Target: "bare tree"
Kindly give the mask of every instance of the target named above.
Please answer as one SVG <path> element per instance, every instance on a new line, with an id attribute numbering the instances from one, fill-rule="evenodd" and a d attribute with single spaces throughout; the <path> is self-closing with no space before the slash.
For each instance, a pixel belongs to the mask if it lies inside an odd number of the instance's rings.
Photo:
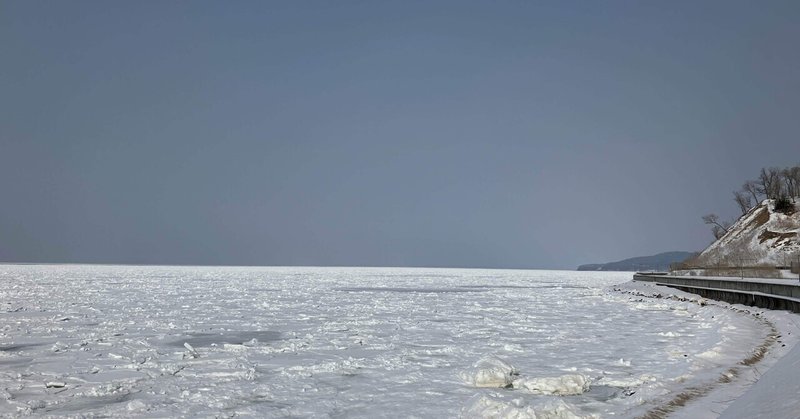
<path id="1" fill-rule="evenodd" d="M 742 214 L 746 214 L 752 207 L 753 203 L 750 197 L 746 192 L 742 191 L 734 191 L 734 200 L 737 204 L 741 210 Z"/>
<path id="2" fill-rule="evenodd" d="M 712 226 L 712 232 L 716 240 L 720 238 L 727 233 L 730 227 L 731 223 L 726 221 L 720 221 L 718 216 L 712 213 L 701 217 L 704 223 Z"/>
<path id="3" fill-rule="evenodd" d="M 758 180 L 758 185 L 761 192 L 769 199 L 776 199 L 781 196 L 782 189 L 781 176 L 781 170 L 773 167 L 768 169 L 762 168 Z"/>
<path id="4" fill-rule="evenodd" d="M 795 166 L 784 169 L 781 173 L 782 178 L 784 183 L 784 188 L 786 193 L 793 201 L 796 197 L 800 196 L 800 166 Z"/>
<path id="5" fill-rule="evenodd" d="M 754 204 L 758 204 L 762 200 L 758 199 L 761 194 L 758 182 L 751 180 L 743 183 L 742 190 L 752 196 Z"/>
<path id="6" fill-rule="evenodd" d="M 783 169 L 775 167 L 761 169 L 757 179 L 745 181 L 740 190 L 734 191 L 734 201 L 744 215 L 754 206 L 759 204 L 763 198 L 775 200 L 775 205 L 788 203 L 793 209 L 796 198 L 800 197 L 800 165 Z M 704 223 L 711 226 L 712 233 L 717 240 L 728 232 L 732 222 L 728 221 L 721 221 L 717 215 L 712 213 L 702 217 Z"/>

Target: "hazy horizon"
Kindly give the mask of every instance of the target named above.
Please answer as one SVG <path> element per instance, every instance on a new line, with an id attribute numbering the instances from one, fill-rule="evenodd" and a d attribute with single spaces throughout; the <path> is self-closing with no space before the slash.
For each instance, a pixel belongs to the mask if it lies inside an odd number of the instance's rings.
<path id="1" fill-rule="evenodd" d="M 0 265 L 71 265 L 126 266 L 203 267 L 237 268 L 235 267 L 252 268 L 362 268 L 368 269 L 373 268 L 385 268 L 389 269 L 396 268 L 423 269 L 463 269 L 486 270 L 552 270 L 556 271 L 561 270 L 577 270 L 578 266 L 574 267 L 554 268 L 526 267 L 505 267 L 483 266 L 417 266 L 411 265 L 397 266 L 375 265 L 284 265 L 232 264 L 205 264 L 201 263 L 189 264 L 167 263 L 120 263 L 111 261 L 103 262 L 83 262 L 79 261 L 59 262 L 50 262 L 0 261 Z M 618 262 L 637 257 L 637 255 L 620 260 L 591 262 L 585 263 L 581 265 L 595 265 Z M 657 254 L 678 252 L 681 253 L 684 251 L 665 251 Z M 602 272 L 620 272 L 616 270 L 603 270 Z M 638 255 L 646 257 L 655 255 Z"/>
<path id="2" fill-rule="evenodd" d="M 800 164 L 800 48 L 800 3 L 791 1 L 611 2 L 496 3 L 492 2 L 245 2 L 141 3 L 5 1 L 0 7 L 0 54 L 7 58 L 0 73 L 0 261 L 11 263 L 86 263 L 236 266 L 385 266 L 567 269 L 671 251 L 701 251 L 713 238 L 700 216 L 717 211 L 725 220 L 738 214 L 731 192 L 764 167 Z"/>

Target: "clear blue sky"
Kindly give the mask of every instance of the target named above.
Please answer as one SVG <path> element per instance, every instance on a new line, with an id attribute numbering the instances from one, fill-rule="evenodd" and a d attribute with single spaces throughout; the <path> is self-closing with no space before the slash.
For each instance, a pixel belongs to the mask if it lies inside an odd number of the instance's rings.
<path id="1" fill-rule="evenodd" d="M 800 164 L 800 1 L 617 1 L 609 2 L 321 1 L 317 2 L 3 1 L 0 11 L 0 262 L 93 262 L 203 264 L 437 266 L 562 268 L 671 250 L 701 250 L 712 238 L 699 216 L 715 210 L 727 218 L 737 213 L 730 193 L 763 167 Z"/>

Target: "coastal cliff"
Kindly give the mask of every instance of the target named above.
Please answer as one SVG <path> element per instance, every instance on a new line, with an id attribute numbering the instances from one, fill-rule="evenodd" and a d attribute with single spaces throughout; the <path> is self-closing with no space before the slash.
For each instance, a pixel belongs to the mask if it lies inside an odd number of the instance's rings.
<path id="1" fill-rule="evenodd" d="M 796 199 L 786 207 L 779 207 L 776 211 L 776 200 L 766 199 L 743 215 L 718 239 L 696 257 L 686 263 L 691 266 L 702 267 L 737 267 L 741 266 L 760 267 L 790 267 L 792 262 L 797 262 L 800 255 L 800 199 Z"/>

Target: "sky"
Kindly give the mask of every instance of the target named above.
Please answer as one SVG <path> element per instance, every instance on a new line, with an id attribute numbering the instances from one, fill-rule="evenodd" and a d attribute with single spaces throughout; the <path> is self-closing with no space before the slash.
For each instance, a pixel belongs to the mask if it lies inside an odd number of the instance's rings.
<path id="1" fill-rule="evenodd" d="M 478 267 L 562 269 L 673 250 L 700 251 L 713 239 L 700 217 L 713 211 L 728 219 L 738 214 L 731 193 L 763 167 L 800 164 L 800 1 L 392 1 L 117 2 L 1 1 L 0 15 L 0 261 L 153 264 Z"/>

